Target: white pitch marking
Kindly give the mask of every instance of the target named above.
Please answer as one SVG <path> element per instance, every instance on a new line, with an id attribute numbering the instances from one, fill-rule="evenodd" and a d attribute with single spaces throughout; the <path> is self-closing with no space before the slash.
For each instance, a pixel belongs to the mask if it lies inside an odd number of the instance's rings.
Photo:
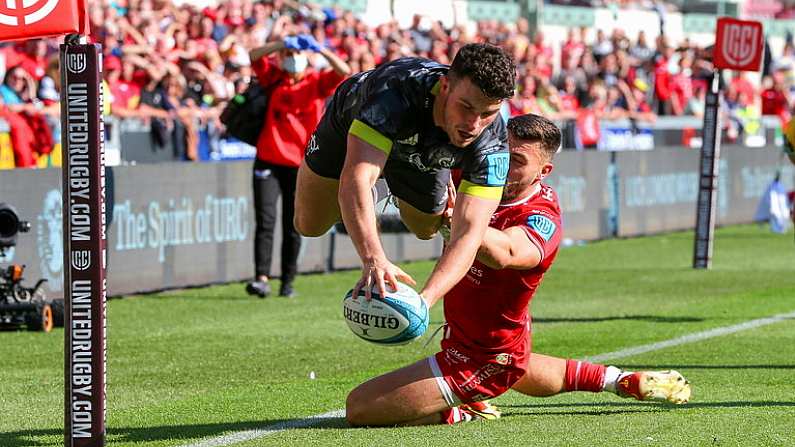
<path id="1" fill-rule="evenodd" d="M 327 419 L 342 417 L 345 415 L 345 411 L 341 409 L 301 419 L 294 419 L 266 426 L 260 429 L 255 429 L 237 432 L 214 438 L 208 439 L 184 446 L 185 447 L 220 447 L 255 439 L 270 435 L 290 429 L 303 428 L 315 425 Z"/>
<path id="2" fill-rule="evenodd" d="M 686 335 L 672 339 L 597 355 L 584 358 L 588 361 L 595 363 L 618 359 L 712 338 L 757 328 L 790 319 L 795 319 L 795 312 L 780 314 L 765 318 L 757 319 L 734 325 L 721 327 Z M 237 432 L 201 441 L 183 446 L 184 447 L 222 447 L 267 436 L 291 429 L 308 427 L 313 426 L 327 419 L 344 417 L 345 409 L 341 409 L 300 419 L 294 419 L 266 426 L 260 429 L 255 429 Z"/>
<path id="3" fill-rule="evenodd" d="M 589 357 L 585 357 L 587 361 L 596 363 L 623 358 L 649 352 L 712 338 L 760 327 L 786 320 L 795 318 L 795 312 L 794 312 L 753 320 L 730 326 L 725 326 L 686 335 L 672 339 L 611 352 Z"/>

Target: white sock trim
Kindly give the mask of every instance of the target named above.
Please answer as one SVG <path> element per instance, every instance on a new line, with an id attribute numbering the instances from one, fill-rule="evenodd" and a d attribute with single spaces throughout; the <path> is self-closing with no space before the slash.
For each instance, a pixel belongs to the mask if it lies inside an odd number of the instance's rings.
<path id="1" fill-rule="evenodd" d="M 623 375 L 623 371 L 619 368 L 612 366 L 607 366 L 605 370 L 604 381 L 602 388 L 603 391 L 608 391 L 613 393 L 617 393 L 617 383 L 622 375 Z"/>
<path id="2" fill-rule="evenodd" d="M 445 380 L 435 356 L 429 356 L 428 359 L 433 375 L 445 401 L 450 407 L 456 407 L 462 403 L 453 392 L 449 385 Z"/>

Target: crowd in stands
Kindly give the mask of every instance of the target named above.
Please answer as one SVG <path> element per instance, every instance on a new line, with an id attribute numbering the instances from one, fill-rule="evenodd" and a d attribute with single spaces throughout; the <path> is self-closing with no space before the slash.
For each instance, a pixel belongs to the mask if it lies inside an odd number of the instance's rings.
<path id="1" fill-rule="evenodd" d="M 430 17 L 417 15 L 407 29 L 393 21 L 371 28 L 351 12 L 288 0 L 228 0 L 202 10 L 188 3 L 176 6 L 169 0 L 100 0 L 90 2 L 91 40 L 103 45 L 107 113 L 120 117 L 135 117 L 151 123 L 154 144 L 173 143 L 185 160 L 197 159 L 198 129 L 210 129 L 215 136 L 224 130 L 218 118 L 226 101 L 245 90 L 253 75 L 248 50 L 290 35 L 309 34 L 346 61 L 354 73 L 403 56 L 417 55 L 448 63 L 463 44 L 475 41 L 488 42 L 505 47 L 516 59 L 518 70 L 516 95 L 507 104 L 510 114 L 534 112 L 554 119 L 576 121 L 586 139 L 588 126 L 600 119 L 654 120 L 658 115 L 702 115 L 703 100 L 712 71 L 709 52 L 686 41 L 673 43 L 664 35 L 651 42 L 644 33 L 629 37 L 619 28 L 609 34 L 599 29 L 573 29 L 555 49 L 541 30 L 534 32 L 523 18 L 516 23 L 478 22 L 475 27 L 458 25 L 448 28 Z M 0 117 L 9 122 L 17 166 L 33 166 L 36 154 L 47 153 L 59 131 L 41 132 L 58 125 L 58 40 L 52 39 L 6 44 L 0 49 L 0 68 L 4 68 L 0 93 Z M 725 95 L 730 114 L 743 112 L 755 105 L 763 113 L 788 118 L 793 104 L 791 70 L 795 49 L 790 42 L 759 85 L 738 74 L 730 78 Z M 309 64 L 321 69 L 327 63 L 322 56 L 314 55 Z"/>

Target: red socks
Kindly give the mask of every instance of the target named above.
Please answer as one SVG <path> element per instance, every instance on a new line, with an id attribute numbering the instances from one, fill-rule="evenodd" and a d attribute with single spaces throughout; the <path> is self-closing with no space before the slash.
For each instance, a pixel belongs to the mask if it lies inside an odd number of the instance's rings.
<path id="1" fill-rule="evenodd" d="M 594 364 L 582 361 L 568 359 L 566 363 L 566 370 L 564 387 L 567 392 L 574 391 L 582 391 L 599 392 L 603 391 L 606 367 L 604 365 Z"/>

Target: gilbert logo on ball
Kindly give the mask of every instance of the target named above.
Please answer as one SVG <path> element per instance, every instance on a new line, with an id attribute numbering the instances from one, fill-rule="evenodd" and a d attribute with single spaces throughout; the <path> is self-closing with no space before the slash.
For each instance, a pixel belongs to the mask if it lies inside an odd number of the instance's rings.
<path id="1" fill-rule="evenodd" d="M 89 31 L 88 10 L 85 0 L 2 0 L 0 4 L 0 41 L 29 39 L 75 33 L 87 35 Z"/>
<path id="2" fill-rule="evenodd" d="M 398 289 L 394 291 L 388 291 L 385 297 L 380 296 L 376 289 L 372 291 L 372 300 L 365 299 L 365 291 L 361 290 L 357 297 L 352 296 L 352 290 L 347 293 L 343 301 L 343 316 L 351 331 L 361 339 L 377 344 L 392 345 L 405 344 L 423 335 L 427 329 L 429 322 L 428 310 L 424 301 L 416 291 L 407 285 L 398 283 Z"/>
<path id="3" fill-rule="evenodd" d="M 758 71 L 761 63 L 763 46 L 763 31 L 761 22 L 740 20 L 724 17 L 717 20 L 716 41 L 713 55 L 715 67 L 729 69 L 747 71 Z"/>

